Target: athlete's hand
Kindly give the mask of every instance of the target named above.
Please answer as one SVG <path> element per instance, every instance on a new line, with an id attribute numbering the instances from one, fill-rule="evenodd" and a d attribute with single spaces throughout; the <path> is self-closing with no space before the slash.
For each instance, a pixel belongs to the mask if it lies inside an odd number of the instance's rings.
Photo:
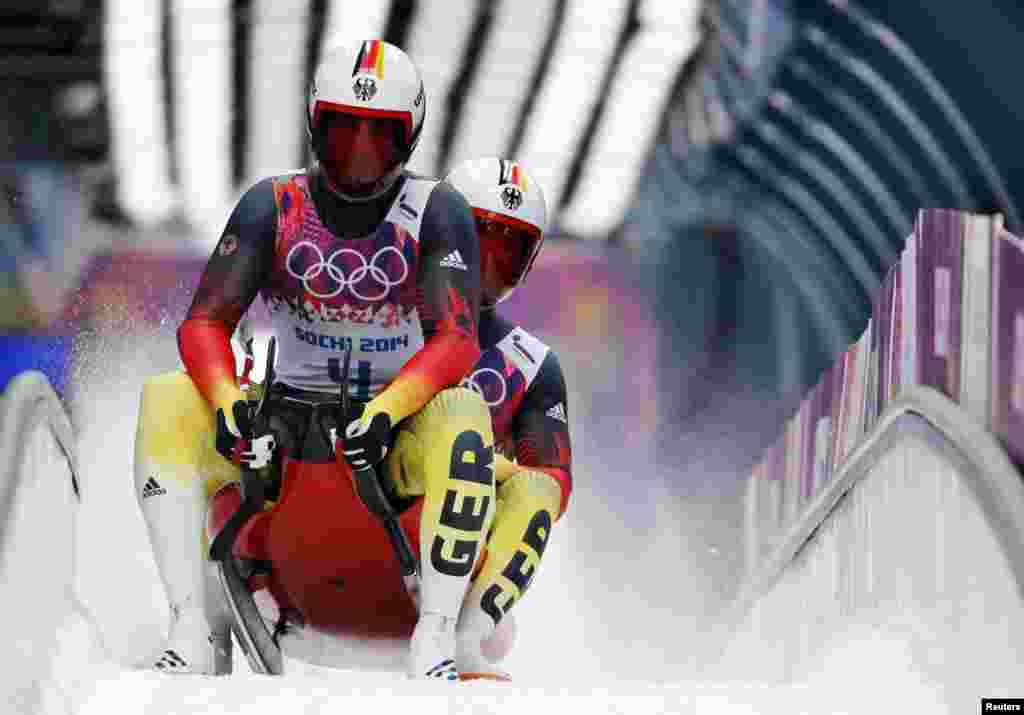
<path id="1" fill-rule="evenodd" d="M 370 415 L 365 414 L 361 417 L 350 422 L 346 427 L 342 444 L 342 450 L 345 457 L 354 470 L 361 470 L 372 466 L 383 460 L 387 453 L 392 425 L 389 415 L 383 411 Z"/>
<path id="2" fill-rule="evenodd" d="M 234 464 L 252 469 L 258 469 L 266 466 L 271 462 L 276 445 L 275 435 L 269 433 L 255 434 L 249 403 L 243 399 L 233 402 L 232 408 L 233 424 L 229 423 L 223 409 L 218 409 L 216 414 L 217 428 L 215 445 L 218 452 Z"/>

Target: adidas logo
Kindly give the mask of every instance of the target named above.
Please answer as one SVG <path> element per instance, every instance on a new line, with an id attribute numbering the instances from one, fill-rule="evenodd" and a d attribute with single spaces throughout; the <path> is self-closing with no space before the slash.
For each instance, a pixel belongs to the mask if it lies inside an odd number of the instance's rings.
<path id="1" fill-rule="evenodd" d="M 142 490 L 142 498 L 144 499 L 155 496 L 166 494 L 166 490 L 160 486 L 154 477 L 150 477 L 145 484 Z"/>
<path id="2" fill-rule="evenodd" d="M 168 649 L 164 651 L 160 658 L 154 664 L 156 669 L 161 670 L 167 670 L 174 671 L 186 669 L 189 667 L 187 662 L 178 654 L 173 650 Z"/>
<path id="3" fill-rule="evenodd" d="M 458 673 L 454 661 L 450 659 L 446 659 L 434 666 L 426 672 L 426 677 L 430 679 L 458 680 Z"/>
<path id="4" fill-rule="evenodd" d="M 440 266 L 462 270 L 467 270 L 467 267 L 462 258 L 460 252 L 456 249 L 450 253 L 443 259 L 440 262 Z"/>
<path id="5" fill-rule="evenodd" d="M 546 411 L 546 415 L 554 419 L 567 424 L 567 417 L 563 402 L 559 402 L 554 406 Z"/>

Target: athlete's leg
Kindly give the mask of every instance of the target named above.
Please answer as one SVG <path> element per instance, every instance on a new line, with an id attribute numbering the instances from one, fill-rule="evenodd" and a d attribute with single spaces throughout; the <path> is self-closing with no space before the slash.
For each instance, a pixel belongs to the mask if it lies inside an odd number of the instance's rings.
<path id="1" fill-rule="evenodd" d="M 222 607 L 204 536 L 207 498 L 219 485 L 239 477 L 236 469 L 214 451 L 214 422 L 211 410 L 185 373 L 171 373 L 151 378 L 143 386 L 135 447 L 134 478 L 137 498 L 147 527 L 157 567 L 165 587 L 171 611 L 168 641 L 150 665 L 162 671 L 213 674 L 231 673 L 229 619 Z"/>
<path id="2" fill-rule="evenodd" d="M 493 459 L 493 436 L 489 412 L 481 397 L 466 388 L 451 388 L 441 392 L 417 414 L 402 424 L 393 454 L 386 462 L 387 472 L 399 496 L 424 495 L 420 526 L 421 601 L 419 619 L 410 644 L 409 674 L 414 677 L 457 677 L 454 667 L 456 621 L 475 566 L 482 551 L 484 537 L 489 529 L 495 506 Z"/>
<path id="3" fill-rule="evenodd" d="M 498 487 L 498 505 L 492 530 L 487 540 L 485 560 L 464 602 L 458 625 L 458 670 L 463 677 L 492 676 L 497 672 L 481 647 L 485 640 L 491 638 L 502 619 L 522 597 L 533 580 L 547 544 L 553 524 L 559 512 L 562 492 L 558 482 L 550 475 L 537 471 L 524 470 L 518 472 Z"/>

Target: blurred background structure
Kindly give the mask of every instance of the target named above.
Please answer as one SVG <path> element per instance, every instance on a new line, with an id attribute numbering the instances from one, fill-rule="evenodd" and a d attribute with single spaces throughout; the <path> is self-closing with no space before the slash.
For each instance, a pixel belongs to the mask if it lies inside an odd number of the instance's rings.
<path id="1" fill-rule="evenodd" d="M 0 367 L 0 386 L 24 369 L 43 369 L 58 390 L 64 389 L 64 369 L 70 346 L 69 326 L 56 324 L 84 265 L 92 238 L 86 225 L 83 177 L 87 166 L 101 162 L 106 152 L 105 128 L 101 113 L 103 92 L 100 81 L 102 30 L 97 12 L 99 3 L 79 2 L 7 2 L 0 10 L 0 237 L 0 348 L 4 358 Z"/>
<path id="2" fill-rule="evenodd" d="M 425 73 L 427 124 L 410 168 L 438 175 L 462 159 L 483 155 L 513 156 L 542 183 L 555 219 L 533 277 L 508 306 L 510 314 L 553 343 L 568 374 L 579 475 L 574 500 L 602 507 L 639 531 L 659 500 L 673 499 L 685 522 L 682 549 L 692 550 L 708 596 L 698 607 L 712 613 L 736 588 L 743 551 L 740 537 L 742 481 L 823 370 L 861 333 L 882 278 L 898 256 L 919 208 L 940 207 L 1003 213 L 1010 231 L 1020 232 L 1024 185 L 1024 101 L 1012 56 L 1024 27 L 1024 9 L 1014 0 L 957 3 L 824 0 L 475 0 L 54 0 L 5 3 L 0 12 L 0 181 L 4 185 L 2 345 L 4 365 L 49 366 L 53 382 L 70 390 L 101 368 L 116 375 L 110 345 L 129 339 L 153 340 L 162 350 L 153 371 L 176 365 L 172 336 L 234 200 L 256 179 L 305 164 L 304 95 L 318 56 L 336 42 L 379 36 L 406 49 Z M 594 553 L 613 552 L 619 546 L 597 531 L 587 537 Z M 124 378 L 123 399 L 134 401 L 139 382 Z"/>

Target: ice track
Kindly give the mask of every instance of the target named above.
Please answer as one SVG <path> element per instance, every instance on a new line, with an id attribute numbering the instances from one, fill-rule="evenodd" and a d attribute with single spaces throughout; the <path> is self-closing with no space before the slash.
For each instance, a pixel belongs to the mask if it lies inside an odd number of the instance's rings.
<path id="1" fill-rule="evenodd" d="M 339 713 L 355 707 L 381 712 L 454 713 L 703 713 L 854 713 L 889 710 L 904 703 L 931 712 L 942 712 L 937 686 L 921 677 L 902 644 L 855 634 L 823 660 L 821 669 L 796 686 L 702 677 L 701 576 L 689 556 L 690 538 L 679 512 L 655 489 L 639 498 L 617 500 L 603 476 L 608 457 L 589 445 L 577 464 L 579 489 L 572 513 L 557 526 L 536 583 L 517 610 L 521 638 L 504 665 L 514 676 L 514 684 L 409 682 L 389 672 L 329 669 L 289 659 L 285 678 L 255 677 L 236 648 L 235 675 L 229 678 L 171 677 L 131 669 L 158 646 L 167 620 L 165 600 L 133 493 L 130 470 L 139 389 L 143 376 L 174 367 L 172 338 L 152 335 L 148 340 L 127 340 L 87 346 L 94 354 L 77 376 L 71 409 L 75 419 L 82 490 L 80 507 L 69 498 L 49 509 L 46 527 L 76 558 L 64 557 L 67 569 L 43 569 L 37 557 L 54 562 L 37 541 L 23 542 L 19 552 L 33 555 L 21 609 L 13 613 L 5 602 L 5 622 L 22 622 L 21 632 L 49 644 L 31 663 L 8 644 L 2 656 L 5 667 L 17 666 L 31 696 L 14 712 L 51 714 L 150 713 L 156 715 L 212 713 Z M 34 615 L 49 593 L 59 593 L 56 619 Z M 51 531 L 57 523 L 74 525 L 72 531 Z M 43 459 L 38 467 L 51 472 L 55 467 Z M 599 441 L 584 432 L 580 443 Z M 874 687 L 859 686 L 867 677 Z"/>

